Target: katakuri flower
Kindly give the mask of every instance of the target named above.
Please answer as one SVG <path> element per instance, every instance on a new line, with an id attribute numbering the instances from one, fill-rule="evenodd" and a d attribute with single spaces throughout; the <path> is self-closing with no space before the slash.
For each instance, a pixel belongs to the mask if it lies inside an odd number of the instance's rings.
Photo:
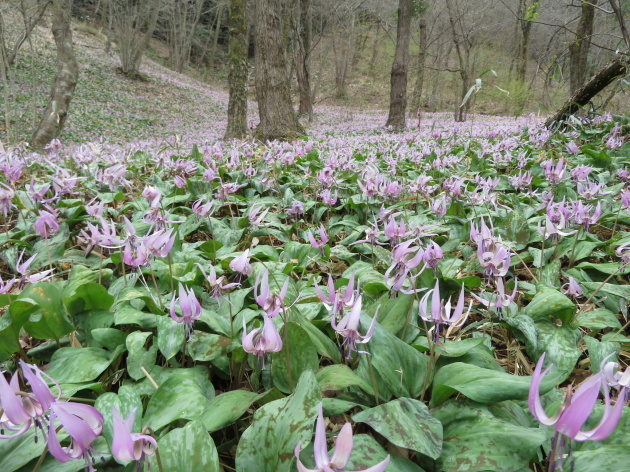
<path id="1" fill-rule="evenodd" d="M 314 457 L 317 469 L 309 469 L 304 466 L 300 460 L 301 444 L 301 440 L 297 445 L 294 451 L 297 461 L 297 467 L 299 472 L 343 472 L 349 460 L 353 447 L 353 436 L 351 424 L 347 422 L 342 428 L 335 442 L 335 451 L 331 459 L 329 455 L 326 438 L 326 428 L 323 415 L 323 410 L 321 402 L 318 407 L 318 415 L 316 423 L 316 427 L 314 443 Z M 390 460 L 389 454 L 385 459 L 378 464 L 358 472 L 384 472 Z"/>
<path id="2" fill-rule="evenodd" d="M 496 293 L 490 295 L 490 298 L 486 300 L 471 292 L 472 296 L 486 307 L 492 307 L 496 308 L 499 318 L 501 318 L 503 313 L 503 309 L 509 306 L 514 300 L 517 294 L 517 278 L 514 279 L 515 285 L 512 294 L 508 296 L 505 292 L 504 282 L 502 277 L 496 277 L 496 284 L 497 288 Z"/>
<path id="3" fill-rule="evenodd" d="M 551 368 L 552 364 L 542 372 L 542 368 L 546 353 L 542 354 L 536 366 L 532 378 L 528 401 L 530 412 L 540 423 L 546 426 L 553 426 L 557 432 L 579 442 L 590 440 L 598 441 L 606 439 L 616 427 L 622 414 L 625 401 L 626 385 L 621 388 L 617 402 L 612 408 L 608 385 L 602 373 L 593 375 L 581 384 L 575 391 L 569 385 L 563 403 L 555 414 L 550 417 L 546 414 L 541 402 L 539 388 L 544 377 Z M 583 426 L 593 411 L 602 389 L 604 393 L 604 402 L 605 410 L 599 423 L 594 429 L 587 431 L 581 431 Z"/>
<path id="4" fill-rule="evenodd" d="M 235 258 L 229 263 L 229 267 L 234 271 L 246 276 L 251 274 L 253 272 L 253 268 L 249 262 L 249 249 L 246 249 L 243 253 Z"/>
<path id="5" fill-rule="evenodd" d="M 137 412 L 137 407 L 133 409 L 127 418 L 123 419 L 116 406 L 112 406 L 113 424 L 112 453 L 115 459 L 121 462 L 138 461 L 138 471 L 141 467 L 146 458 L 154 454 L 158 446 L 156 440 L 150 435 L 131 432 L 133 428 Z"/>
<path id="6" fill-rule="evenodd" d="M 357 351 L 356 344 L 365 344 L 370 340 L 374 332 L 376 325 L 378 308 L 365 335 L 360 335 L 358 331 L 362 306 L 361 296 L 356 302 L 349 312 L 338 323 L 334 315 L 331 319 L 331 324 L 334 330 L 344 338 L 342 345 L 344 349 L 346 358 L 351 358 L 352 352 L 367 354 L 367 352 L 361 351 Z"/>
<path id="7" fill-rule="evenodd" d="M 244 350 L 249 353 L 257 356 L 262 359 L 266 354 L 281 351 L 283 345 L 281 337 L 272 319 L 267 316 L 263 316 L 263 326 L 255 329 L 247 333 L 245 318 L 243 318 L 243 328 L 242 345 Z"/>
<path id="8" fill-rule="evenodd" d="M 318 229 L 320 240 L 315 239 L 313 233 L 309 230 L 307 234 L 309 241 L 312 247 L 317 249 L 321 251 L 324 246 L 328 243 L 329 237 L 323 224 L 320 224 Z"/>
<path id="9" fill-rule="evenodd" d="M 344 308 L 352 308 L 360 297 L 360 290 L 358 282 L 355 290 L 355 273 L 353 273 L 348 281 L 348 284 L 345 288 L 341 287 L 335 291 L 334 281 L 331 275 L 328 276 L 328 293 L 324 294 L 316 282 L 315 285 L 315 290 L 320 300 L 324 305 L 327 311 L 331 312 L 333 317 L 337 319 L 342 317 L 344 313 Z"/>
<path id="10" fill-rule="evenodd" d="M 290 278 L 288 276 L 279 294 L 271 294 L 268 277 L 270 276 L 266 267 L 262 272 L 258 274 L 254 288 L 254 298 L 260 307 L 264 310 L 266 315 L 271 318 L 275 318 L 279 313 L 285 309 L 284 302 L 288 288 Z"/>
<path id="11" fill-rule="evenodd" d="M 39 217 L 35 221 L 33 226 L 39 235 L 43 238 L 48 239 L 52 235 L 58 232 L 60 227 L 55 214 L 45 210 L 39 210 Z"/>
<path id="12" fill-rule="evenodd" d="M 468 309 L 465 313 L 465 301 L 464 297 L 465 293 L 463 283 L 460 293 L 457 304 L 451 313 L 451 301 L 450 297 L 446 303 L 440 298 L 439 283 L 437 279 L 434 289 L 428 291 L 422 298 L 419 303 L 419 313 L 421 318 L 426 321 L 434 323 L 433 338 L 434 342 L 439 343 L 442 329 L 446 326 L 460 327 L 464 324 L 471 310 L 472 302 L 469 305 Z M 431 308 L 429 312 L 428 308 L 428 299 L 431 295 Z"/>
<path id="13" fill-rule="evenodd" d="M 188 289 L 180 282 L 178 287 L 179 297 L 176 298 L 174 293 L 170 306 L 170 315 L 172 319 L 178 323 L 184 323 L 185 325 L 187 334 L 189 339 L 192 337 L 194 322 L 201 316 L 201 306 L 192 289 Z M 181 312 L 181 317 L 177 315 L 175 307 L 178 300 Z"/>

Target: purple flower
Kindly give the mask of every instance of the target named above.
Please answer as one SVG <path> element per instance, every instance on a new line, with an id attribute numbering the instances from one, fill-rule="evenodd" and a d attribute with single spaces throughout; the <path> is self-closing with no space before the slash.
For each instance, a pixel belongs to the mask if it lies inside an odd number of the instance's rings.
<path id="1" fill-rule="evenodd" d="M 583 291 L 574 278 L 570 276 L 568 282 L 561 287 L 562 293 L 570 297 L 576 298 L 583 295 Z"/>
<path id="2" fill-rule="evenodd" d="M 436 199 L 435 199 L 431 207 L 432 211 L 437 218 L 440 219 L 446 214 L 448 207 L 450 203 L 450 196 L 444 195 Z"/>
<path id="3" fill-rule="evenodd" d="M 410 271 L 417 267 L 423 261 L 424 253 L 423 249 L 420 247 L 413 248 L 410 246 L 416 242 L 412 239 L 399 244 L 392 250 L 392 257 L 393 263 L 387 270 L 384 275 L 385 283 L 393 288 L 391 289 L 406 294 L 416 293 L 425 289 L 413 289 L 413 280 L 424 270 L 424 268 L 414 276 L 410 276 Z M 405 282 L 408 282 L 408 289 L 404 288 Z"/>
<path id="4" fill-rule="evenodd" d="M 136 268 L 140 266 L 145 265 L 149 262 L 148 252 L 145 246 L 142 241 L 138 241 L 138 243 L 133 246 L 128 241 L 124 247 L 122 259 L 123 263 L 132 267 Z"/>
<path id="5" fill-rule="evenodd" d="M 601 204 L 598 202 L 595 208 L 591 205 L 584 205 L 581 200 L 576 202 L 573 206 L 573 218 L 576 223 L 580 225 L 584 226 L 585 231 L 588 232 L 590 228 L 590 226 L 596 223 L 602 215 Z"/>
<path id="6" fill-rule="evenodd" d="M 614 407 L 611 406 L 609 388 L 602 373 L 593 375 L 585 381 L 573 392 L 571 386 L 568 387 L 564 402 L 553 417 L 548 417 L 541 403 L 539 390 L 542 380 L 552 366 L 542 371 L 545 356 L 545 352 L 538 361 L 532 378 L 528 401 L 530 412 L 540 423 L 546 426 L 552 426 L 559 433 L 580 442 L 588 440 L 600 441 L 608 437 L 616 427 L 623 411 L 626 387 L 621 388 L 618 399 Z M 603 388 L 605 410 L 599 424 L 593 429 L 589 431 L 582 431 L 581 429 L 591 414 L 598 400 L 599 394 Z"/>
<path id="7" fill-rule="evenodd" d="M 428 268 L 436 269 L 440 261 L 444 258 L 444 254 L 441 248 L 438 244 L 432 241 L 430 243 L 424 251 L 423 260 Z"/>
<path id="8" fill-rule="evenodd" d="M 559 159 L 555 166 L 552 159 L 548 159 L 540 164 L 544 171 L 546 176 L 547 180 L 553 184 L 556 184 L 565 179 L 566 167 L 563 159 Z"/>
<path id="9" fill-rule="evenodd" d="M 419 303 L 419 313 L 421 318 L 426 321 L 435 323 L 433 334 L 434 342 L 439 343 L 440 339 L 441 331 L 445 325 L 448 326 L 461 327 L 466 320 L 470 312 L 472 306 L 472 302 L 469 304 L 468 311 L 464 313 L 465 304 L 464 293 L 464 284 L 462 287 L 457 304 L 451 314 L 451 298 L 446 303 L 440 298 L 439 283 L 437 280 L 434 289 L 428 291 L 422 298 Z M 428 308 L 428 299 L 431 295 L 431 308 L 429 312 Z"/>
<path id="10" fill-rule="evenodd" d="M 3 294 L 8 292 L 14 284 L 16 281 L 15 277 L 11 279 L 6 282 L 3 280 L 1 276 L 0 277 L 0 294 Z"/>
<path id="11" fill-rule="evenodd" d="M 189 290 L 179 282 L 178 292 L 180 296 L 176 298 L 174 293 L 170 306 L 170 315 L 172 319 L 178 323 L 184 323 L 189 340 L 192 335 L 194 322 L 200 317 L 202 308 L 192 289 Z M 177 300 L 179 304 L 181 312 L 181 317 L 177 315 L 175 308 Z"/>
<path id="12" fill-rule="evenodd" d="M 156 231 L 152 234 L 144 237 L 143 240 L 144 247 L 154 256 L 164 258 L 168 256 L 174 244 L 176 238 L 176 234 L 173 234 L 174 229 Z"/>
<path id="13" fill-rule="evenodd" d="M 374 316 L 366 334 L 361 336 L 358 331 L 362 306 L 361 296 L 359 296 L 356 302 L 349 312 L 338 323 L 334 315 L 331 319 L 331 324 L 334 330 L 345 338 L 342 344 L 347 359 L 351 358 L 352 352 L 367 353 L 363 351 L 357 351 L 356 346 L 357 343 L 364 344 L 368 342 L 371 338 L 375 329 L 377 318 L 378 309 Z"/>
<path id="14" fill-rule="evenodd" d="M 571 170 L 571 176 L 574 180 L 578 181 L 582 181 L 587 180 L 589 175 L 593 170 L 592 166 L 582 165 Z"/>
<path id="15" fill-rule="evenodd" d="M 29 269 L 30 266 L 37 256 L 37 254 L 32 255 L 29 259 L 22 263 L 21 261 L 24 254 L 24 249 L 20 254 L 17 264 L 16 268 L 21 277 L 18 280 L 18 287 L 20 290 L 23 289 L 26 283 L 34 283 L 46 280 L 52 277 L 53 270 L 51 269 L 36 273 L 33 274 Z"/>
<path id="16" fill-rule="evenodd" d="M 261 358 L 269 353 L 278 352 L 282 349 L 283 344 L 279 333 L 274 323 L 270 317 L 263 316 L 263 327 L 256 328 L 248 333 L 244 317 L 243 320 L 243 328 L 242 345 L 244 350 Z"/>
<path id="17" fill-rule="evenodd" d="M 210 284 L 210 296 L 218 301 L 222 296 L 224 292 L 228 289 L 239 285 L 238 283 L 224 283 L 227 279 L 223 276 L 217 277 L 216 270 L 215 272 L 214 266 L 210 265 L 210 275 L 206 274 L 203 268 L 200 264 L 196 264 L 201 270 L 208 283 Z"/>
<path id="18" fill-rule="evenodd" d="M 340 287 L 339 289 L 335 290 L 333 279 L 331 275 L 328 276 L 328 293 L 326 296 L 315 282 L 315 291 L 327 310 L 332 313 L 333 318 L 337 319 L 342 317 L 344 312 L 344 308 L 352 308 L 360 297 L 360 289 L 357 283 L 356 291 L 354 286 L 355 280 L 355 273 L 353 273 L 350 278 L 344 292 L 344 288 Z"/>
<path id="19" fill-rule="evenodd" d="M 494 241 L 489 244 L 485 243 L 478 246 L 477 254 L 480 265 L 485 269 L 485 274 L 490 277 L 502 277 L 506 275 L 509 269 L 511 260 L 511 253 L 499 242 Z"/>
<path id="20" fill-rule="evenodd" d="M 13 198 L 15 197 L 15 193 L 13 189 L 9 187 L 2 183 L 0 183 L 0 210 L 6 220 L 8 214 L 15 206 L 12 202 Z"/>
<path id="21" fill-rule="evenodd" d="M 622 205 L 628 209 L 630 210 L 630 187 L 626 187 L 620 194 L 620 197 Z"/>
<path id="22" fill-rule="evenodd" d="M 34 227 L 38 234 L 43 238 L 48 239 L 52 235 L 59 231 L 59 223 L 57 222 L 56 215 L 50 212 L 44 210 L 40 210 L 39 213 L 40 217 L 36 219 L 34 223 Z"/>
<path id="23" fill-rule="evenodd" d="M 287 277 L 283 286 L 279 294 L 271 294 L 269 286 L 268 276 L 269 276 L 267 267 L 257 276 L 254 291 L 254 299 L 265 312 L 268 317 L 275 318 L 281 311 L 284 312 L 284 299 L 286 295 L 289 283 L 289 277 Z"/>
<path id="24" fill-rule="evenodd" d="M 630 241 L 623 244 L 616 248 L 615 253 L 617 256 L 621 258 L 622 267 L 623 266 L 630 264 Z"/>
<path id="25" fill-rule="evenodd" d="M 504 282 L 502 277 L 497 277 L 496 280 L 497 289 L 496 293 L 492 294 L 488 300 L 482 298 L 471 292 L 472 296 L 486 307 L 492 307 L 496 308 L 498 316 L 501 318 L 503 309 L 509 306 L 514 300 L 517 294 L 517 280 L 515 277 L 515 286 L 512 295 L 508 296 L 505 292 Z"/>
<path id="26" fill-rule="evenodd" d="M 297 200 L 293 200 L 292 204 L 291 205 L 286 211 L 288 215 L 296 217 L 301 214 L 304 213 L 304 204 L 301 202 Z"/>
<path id="27" fill-rule="evenodd" d="M 325 189 L 321 191 L 319 195 L 322 200 L 323 203 L 327 205 L 331 206 L 336 204 L 338 200 L 338 195 L 336 189 L 334 193 L 334 194 L 329 190 L 331 189 Z"/>
<path id="28" fill-rule="evenodd" d="M 320 238 L 320 241 L 316 240 L 311 231 L 309 230 L 307 234 L 310 243 L 312 247 L 320 250 L 328 243 L 329 239 L 328 235 L 325 228 L 323 224 L 320 224 L 318 230 Z"/>
<path id="29" fill-rule="evenodd" d="M 253 272 L 253 268 L 249 262 L 249 249 L 246 249 L 243 253 L 235 258 L 229 263 L 229 267 L 234 271 L 246 276 L 251 274 Z"/>
<path id="30" fill-rule="evenodd" d="M 133 409 L 129 416 L 125 419 L 122 418 L 120 413 L 114 405 L 112 408 L 113 422 L 113 429 L 112 452 L 115 459 L 121 462 L 138 461 L 142 464 L 147 456 L 153 455 L 158 446 L 156 440 L 151 436 L 146 434 L 132 433 L 132 431 L 137 411 L 137 407 Z"/>
<path id="31" fill-rule="evenodd" d="M 48 435 L 48 450 L 59 461 L 64 463 L 74 459 L 84 459 L 86 463 L 86 469 L 90 472 L 95 471 L 92 444 L 101 433 L 103 428 L 103 415 L 92 406 L 70 402 L 54 402 L 50 408 L 51 412 Z M 57 428 L 54 423 L 57 418 L 72 440 L 69 446 L 62 447 L 59 441 Z"/>
<path id="32" fill-rule="evenodd" d="M 351 424 L 347 422 L 342 428 L 335 442 L 335 451 L 331 460 L 328 451 L 326 436 L 326 428 L 323 415 L 323 410 L 321 402 L 318 407 L 318 415 L 316 423 L 316 427 L 314 443 L 314 457 L 317 469 L 308 469 L 300 462 L 301 440 L 297 445 L 294 451 L 297 461 L 297 467 L 299 472 L 343 472 L 350 458 L 353 447 L 353 437 Z M 390 459 L 389 455 L 381 463 L 364 470 L 355 472 L 381 472 L 385 471 Z"/>
<path id="33" fill-rule="evenodd" d="M 616 362 L 611 361 L 601 366 L 601 372 L 609 386 L 618 389 L 630 387 L 630 367 L 627 367 L 623 373 L 619 370 L 620 365 Z M 605 362 L 611 356 L 609 356 L 603 361 Z"/>
<path id="34" fill-rule="evenodd" d="M 248 219 L 252 227 L 260 227 L 267 226 L 263 222 L 266 216 L 270 210 L 269 208 L 265 209 L 261 214 L 260 211 L 263 207 L 256 206 L 251 208 L 248 214 Z"/>
<path id="35" fill-rule="evenodd" d="M 212 209 L 214 205 L 214 200 L 209 201 L 204 204 L 202 197 L 194 202 L 192 206 L 192 210 L 196 215 L 201 216 L 205 216 L 209 214 Z"/>
<path id="36" fill-rule="evenodd" d="M 574 154 L 578 152 L 579 150 L 579 146 L 573 141 L 571 141 L 565 145 L 566 149 L 569 154 Z"/>

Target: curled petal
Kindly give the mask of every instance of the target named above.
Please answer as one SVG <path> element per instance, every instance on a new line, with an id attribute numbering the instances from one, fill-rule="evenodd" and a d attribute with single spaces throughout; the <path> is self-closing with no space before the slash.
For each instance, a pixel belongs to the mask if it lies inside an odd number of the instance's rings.
<path id="1" fill-rule="evenodd" d="M 546 354 L 547 353 L 543 353 L 538 362 L 532 377 L 528 400 L 529 409 L 533 416 L 542 424 L 546 426 L 551 426 L 557 423 L 562 413 L 563 408 L 561 407 L 555 415 L 551 417 L 547 416 L 540 400 L 540 383 L 552 366 L 551 364 L 544 372 L 542 368 Z"/>
<path id="2" fill-rule="evenodd" d="M 334 468 L 341 470 L 344 468 L 349 460 L 353 447 L 353 437 L 352 428 L 350 423 L 346 423 L 342 428 L 336 440 L 334 453 L 330 463 Z"/>

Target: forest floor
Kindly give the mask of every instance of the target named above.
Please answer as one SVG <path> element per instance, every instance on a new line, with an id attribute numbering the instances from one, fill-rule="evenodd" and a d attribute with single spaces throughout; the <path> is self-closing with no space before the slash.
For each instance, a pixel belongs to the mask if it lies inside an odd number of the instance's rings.
<path id="1" fill-rule="evenodd" d="M 141 70 L 143 80 L 132 80 L 120 73 L 118 56 L 112 49 L 107 53 L 104 38 L 91 29 L 76 24 L 73 31 L 76 55 L 79 63 L 80 75 L 62 140 L 66 143 L 101 142 L 121 145 L 128 144 L 137 145 L 148 144 L 188 146 L 215 141 L 223 136 L 226 127 L 228 94 L 225 90 L 171 70 L 148 58 L 144 58 Z M 18 142 L 28 140 L 44 108 L 56 69 L 54 45 L 50 31 L 44 27 L 38 27 L 33 36 L 32 45 L 25 45 L 12 72 L 4 105 L 0 118 L 7 126 L 1 126 L 0 142 Z M 302 119 L 308 134 L 317 139 L 329 134 L 349 134 L 383 132 L 388 112 L 384 110 L 364 110 L 357 107 L 316 106 L 312 123 Z M 471 116 L 467 122 L 455 127 L 468 128 L 473 135 L 482 135 L 498 131 L 519 131 L 524 126 L 540 120 L 532 115 L 517 119 L 483 115 Z M 430 135 L 453 129 L 454 123 L 451 113 L 425 113 L 419 130 Z M 251 100 L 248 121 L 254 127 L 258 121 L 256 103 Z M 408 120 L 412 130 L 418 131 L 417 118 Z M 3 113 L 8 111 L 8 121 Z"/>

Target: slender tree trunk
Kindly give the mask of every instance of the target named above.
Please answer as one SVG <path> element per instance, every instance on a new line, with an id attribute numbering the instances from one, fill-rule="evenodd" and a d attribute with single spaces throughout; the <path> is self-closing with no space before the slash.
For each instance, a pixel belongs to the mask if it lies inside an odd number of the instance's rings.
<path id="1" fill-rule="evenodd" d="M 299 111 L 301 115 L 308 114 L 310 119 L 313 111 L 310 80 L 310 58 L 312 26 L 312 16 L 311 12 L 312 0 L 300 0 L 300 14 L 296 16 L 296 20 L 298 33 L 296 36 L 298 40 L 296 74 L 300 98 Z"/>
<path id="2" fill-rule="evenodd" d="M 45 110 L 41 121 L 30 141 L 30 145 L 36 149 L 41 149 L 52 140 L 58 137 L 65 124 L 69 107 L 76 85 L 78 77 L 78 65 L 74 54 L 72 41 L 71 20 L 72 0 L 52 0 L 52 30 L 57 50 L 57 74 L 53 82 L 49 102 Z"/>
<path id="3" fill-rule="evenodd" d="M 532 21 L 531 21 L 536 15 L 539 3 L 538 0 L 532 0 L 528 7 L 528 0 L 519 0 L 519 20 L 521 28 L 521 42 L 519 46 L 519 58 L 517 70 L 517 78 L 521 83 L 525 82 L 526 78 L 529 44 L 531 35 Z"/>
<path id="4" fill-rule="evenodd" d="M 390 103 L 389 114 L 386 126 L 391 126 L 397 129 L 401 129 L 406 127 L 407 87 L 407 74 L 409 59 L 409 49 L 412 9 L 412 0 L 399 0 L 396 51 L 391 73 Z"/>
<path id="5" fill-rule="evenodd" d="M 469 88 L 469 59 L 468 61 L 469 52 L 465 50 L 457 32 L 454 8 L 452 4 L 451 0 L 446 0 L 446 4 L 448 12 L 449 21 L 451 28 L 453 37 L 453 41 L 458 59 L 459 65 L 459 70 L 462 83 L 461 96 L 461 101 L 463 102 Z M 455 121 L 460 122 L 465 121 L 466 111 L 469 106 L 469 101 L 465 104 L 458 103 L 454 115 Z"/>
<path id="6" fill-rule="evenodd" d="M 22 35 L 8 54 L 8 65 L 14 65 L 19 50 L 24 43 L 30 36 L 34 28 L 43 16 L 49 4 L 51 3 L 50 0 L 45 0 L 40 2 L 37 12 L 33 18 L 28 18 L 25 10 L 22 10 L 22 13 L 24 21 L 24 30 Z"/>
<path id="7" fill-rule="evenodd" d="M 626 55 L 622 55 L 615 58 L 588 80 L 586 84 L 577 90 L 563 106 L 560 110 L 559 110 L 545 122 L 545 126 L 549 127 L 557 123 L 564 121 L 571 115 L 577 112 L 581 107 L 585 105 L 596 95 L 616 79 L 628 73 L 628 68 L 630 61 L 630 57 Z"/>
<path id="8" fill-rule="evenodd" d="M 248 74 L 247 51 L 248 47 L 247 40 L 247 29 L 246 12 L 247 0 L 230 0 L 229 11 L 229 88 L 228 121 L 225 139 L 237 139 L 244 138 L 247 133 L 247 84 Z"/>
<path id="9" fill-rule="evenodd" d="M 587 63 L 591 42 L 595 14 L 595 10 L 598 0 L 590 0 L 590 2 L 582 2 L 581 7 L 581 14 L 574 41 L 569 47 L 570 69 L 570 87 L 571 93 L 575 93 L 584 83 L 587 77 Z"/>
<path id="10" fill-rule="evenodd" d="M 256 131 L 257 139 L 264 140 L 283 139 L 288 140 L 296 138 L 303 130 L 298 120 L 291 101 L 285 54 L 280 16 L 282 9 L 282 0 L 256 0 L 256 32 L 255 62 L 256 66 L 256 97 L 258 102 L 260 122 Z"/>
<path id="11" fill-rule="evenodd" d="M 220 30 L 221 22 L 223 15 L 223 6 L 220 6 L 218 10 L 216 23 L 215 28 L 215 33 L 213 43 L 212 50 L 209 63 L 209 69 L 215 68 L 214 67 L 216 59 L 216 54 L 218 47 L 218 42 Z M 230 18 L 231 14 L 232 2 L 230 2 Z M 231 31 L 230 33 L 230 43 L 232 40 Z M 230 30 L 233 28 L 230 22 Z"/>
<path id="12" fill-rule="evenodd" d="M 416 80 L 412 97 L 411 112 L 415 112 L 421 108 L 422 93 L 424 84 L 427 43 L 427 28 L 425 19 L 422 12 L 419 21 L 419 42 L 420 44 L 417 63 L 418 70 L 417 71 Z"/>
<path id="13" fill-rule="evenodd" d="M 161 0 L 152 0 L 153 8 L 147 29 L 147 30 L 141 37 L 135 50 L 133 56 L 133 63 L 135 67 L 135 74 L 139 72 L 142 57 L 148 46 L 157 25 L 158 18 L 161 7 Z"/>

